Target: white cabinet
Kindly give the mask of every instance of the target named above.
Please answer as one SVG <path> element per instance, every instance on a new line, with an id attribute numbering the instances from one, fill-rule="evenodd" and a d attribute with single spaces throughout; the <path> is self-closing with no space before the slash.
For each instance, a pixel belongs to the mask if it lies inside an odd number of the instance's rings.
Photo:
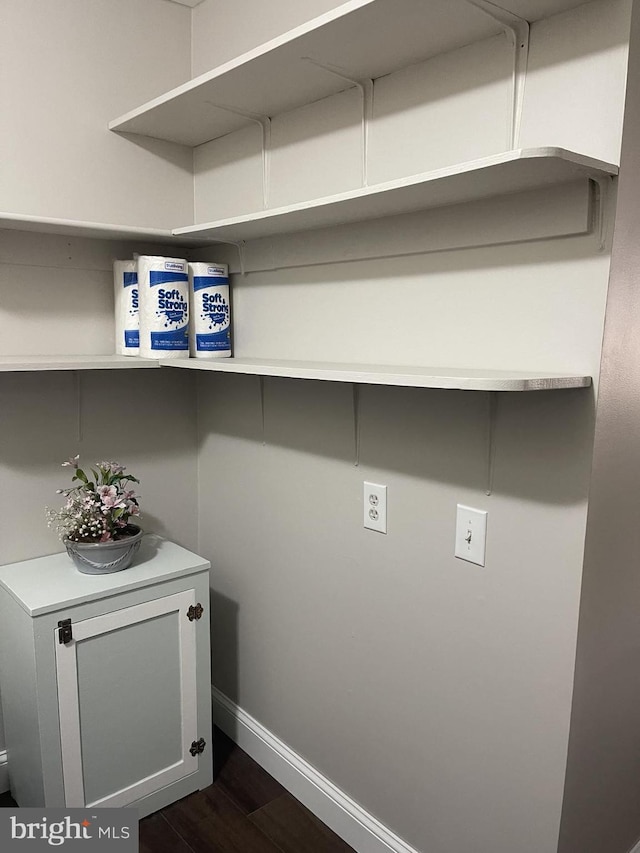
<path id="1" fill-rule="evenodd" d="M 143 816 L 212 782 L 208 562 L 164 539 L 146 536 L 134 566 L 122 572 L 103 576 L 80 575 L 65 553 L 0 567 L 0 666 L 11 791 L 20 806 L 113 807 L 135 805 Z"/>

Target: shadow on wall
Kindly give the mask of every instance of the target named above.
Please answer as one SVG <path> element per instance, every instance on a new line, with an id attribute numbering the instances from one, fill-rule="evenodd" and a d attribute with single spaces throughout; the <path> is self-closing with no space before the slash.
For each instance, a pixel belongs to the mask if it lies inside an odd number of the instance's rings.
<path id="1" fill-rule="evenodd" d="M 372 283 L 398 278 L 401 282 L 460 273 L 480 274 L 497 270 L 531 271 L 554 264 L 566 264 L 569 269 L 572 263 L 594 259 L 599 255 L 597 239 L 592 235 L 577 234 L 573 239 L 552 240 L 545 234 L 538 240 L 526 241 L 524 232 L 513 236 L 514 220 L 522 217 L 522 206 L 528 202 L 530 194 L 523 193 L 516 196 L 504 196 L 487 201 L 438 208 L 434 216 L 440 219 L 446 218 L 443 241 L 449 232 L 459 227 L 463 207 L 475 206 L 475 217 L 491 217 L 491 242 L 486 245 L 474 244 L 479 228 L 476 218 L 474 234 L 469 227 L 468 243 L 464 244 L 459 236 L 451 245 L 418 247 L 401 258 L 402 250 L 398 252 L 398 243 L 415 220 L 421 228 L 420 219 L 427 214 L 414 213 L 357 224 L 348 224 L 319 232 L 335 242 L 351 243 L 366 238 L 366 231 L 372 231 L 379 255 L 368 259 L 365 251 L 352 258 L 337 257 L 329 263 L 321 263 L 314 257 L 306 258 L 299 249 L 300 261 L 294 265 L 286 258 L 286 264 L 278 268 L 279 257 L 274 257 L 271 270 L 259 270 L 260 275 L 237 276 L 232 284 L 248 289 L 270 286 L 348 285 L 368 286 Z M 542 206 L 537 198 L 540 216 L 556 216 L 560 206 L 555 199 Z M 313 252 L 314 234 L 303 233 L 301 245 L 310 244 Z M 501 232 L 495 225 L 497 207 L 502 208 Z M 278 251 L 284 247 L 276 238 L 270 238 Z M 526 225 L 530 230 L 535 227 L 529 220 Z M 393 244 L 398 255 L 393 255 Z M 236 258 L 229 254 L 233 263 Z"/>
<path id="2" fill-rule="evenodd" d="M 210 603 L 212 646 L 212 667 L 211 678 L 212 684 L 233 701 L 238 703 L 238 604 L 215 589 L 210 589 Z M 235 740 L 236 731 L 226 733 Z"/>
<path id="3" fill-rule="evenodd" d="M 134 144 L 157 157 L 162 159 L 189 175 L 192 175 L 192 152 L 190 148 L 176 143 L 137 134 L 121 132 L 117 134 L 123 138 L 123 144 Z"/>
<path id="4" fill-rule="evenodd" d="M 218 458 L 223 472 L 228 448 L 218 438 L 247 445 L 243 456 L 246 466 L 259 467 L 261 454 L 273 464 L 273 451 L 287 451 L 339 462 L 352 467 L 358 462 L 365 478 L 372 471 L 406 475 L 417 479 L 483 492 L 487 488 L 489 435 L 489 393 L 359 385 L 358 415 L 356 419 L 352 384 L 273 378 L 264 380 L 264 410 L 258 376 L 200 375 L 200 458 Z M 557 392 L 499 393 L 494 432 L 494 489 L 501 494 L 544 503 L 568 505 L 587 499 L 595 408 L 593 388 Z M 261 474 L 248 469 L 235 472 L 234 479 L 241 483 Z M 296 464 L 290 455 L 284 456 L 285 464 Z"/>
<path id="5" fill-rule="evenodd" d="M 44 506 L 56 507 L 60 503 L 56 490 L 70 485 L 69 469 L 59 467 L 64 460 L 78 452 L 85 465 L 104 459 L 118 461 L 139 478 L 143 528 L 161 534 L 192 550 L 197 550 L 196 460 L 196 400 L 193 377 L 183 375 L 185 371 L 152 369 L 0 374 L 0 478 L 4 487 L 0 491 L 0 564 L 60 551 L 62 547 L 54 531 L 47 528 Z"/>

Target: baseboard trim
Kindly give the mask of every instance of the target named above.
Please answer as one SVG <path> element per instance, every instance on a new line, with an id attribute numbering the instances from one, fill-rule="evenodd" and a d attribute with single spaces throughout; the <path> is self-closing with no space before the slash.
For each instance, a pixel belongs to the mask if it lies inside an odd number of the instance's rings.
<path id="1" fill-rule="evenodd" d="M 0 793 L 4 793 L 10 790 L 7 757 L 7 751 L 3 749 L 0 753 Z"/>
<path id="2" fill-rule="evenodd" d="M 217 689 L 212 687 L 214 722 L 261 766 L 358 853 L 420 853 L 386 827 L 259 722 Z"/>

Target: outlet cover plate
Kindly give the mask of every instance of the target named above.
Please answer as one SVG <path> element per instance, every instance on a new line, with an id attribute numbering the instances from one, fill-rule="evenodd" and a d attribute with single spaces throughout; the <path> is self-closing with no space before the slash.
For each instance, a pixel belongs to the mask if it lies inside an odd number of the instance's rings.
<path id="1" fill-rule="evenodd" d="M 364 482 L 364 493 L 363 497 L 364 515 L 364 527 L 385 534 L 387 533 L 387 486 L 368 482 Z"/>
<path id="2" fill-rule="evenodd" d="M 455 551 L 455 557 L 485 567 L 486 533 L 488 512 L 463 505 L 457 504 Z"/>

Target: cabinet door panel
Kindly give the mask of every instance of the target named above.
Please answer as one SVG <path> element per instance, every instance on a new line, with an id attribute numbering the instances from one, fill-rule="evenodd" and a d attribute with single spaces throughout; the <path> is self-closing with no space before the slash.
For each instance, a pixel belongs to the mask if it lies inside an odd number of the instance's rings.
<path id="1" fill-rule="evenodd" d="M 55 634 L 64 783 L 66 806 L 120 806 L 134 801 L 197 770 L 198 762 L 189 752 L 192 741 L 197 738 L 194 625 L 187 619 L 186 612 L 194 602 L 194 591 L 187 591 L 73 624 L 73 640 L 65 645 L 59 643 Z"/>

